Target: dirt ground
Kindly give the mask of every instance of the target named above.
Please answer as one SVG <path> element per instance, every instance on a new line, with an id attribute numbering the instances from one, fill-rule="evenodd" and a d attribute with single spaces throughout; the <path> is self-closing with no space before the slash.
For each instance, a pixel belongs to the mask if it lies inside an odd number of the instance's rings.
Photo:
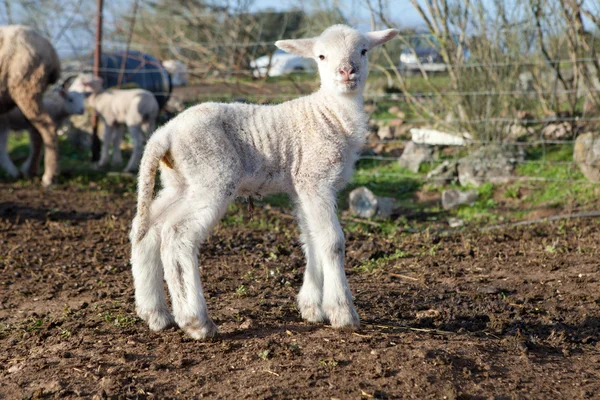
<path id="1" fill-rule="evenodd" d="M 293 302 L 301 284 L 304 264 L 293 221 L 272 210 L 258 207 L 250 223 L 244 210 L 220 225 L 201 251 L 202 276 L 210 312 L 221 332 L 214 341 L 194 342 L 174 328 L 156 334 L 135 316 L 132 281 L 129 266 L 128 227 L 134 211 L 134 195 L 71 185 L 44 190 L 33 184 L 20 185 L 0 184 L 0 398 L 141 398 L 322 399 L 396 398 L 430 399 L 575 399 L 600 398 L 600 257 L 600 219 L 580 219 L 486 232 L 461 232 L 448 235 L 380 233 L 376 228 L 346 229 L 348 276 L 363 327 L 357 332 L 339 332 L 325 325 L 303 323 Z M 364 264 L 375 266 L 365 272 Z"/>

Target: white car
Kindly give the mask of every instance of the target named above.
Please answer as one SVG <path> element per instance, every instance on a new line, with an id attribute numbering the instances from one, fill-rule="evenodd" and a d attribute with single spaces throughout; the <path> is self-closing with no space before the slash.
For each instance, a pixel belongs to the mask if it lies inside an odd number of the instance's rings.
<path id="1" fill-rule="evenodd" d="M 316 69 L 316 63 L 314 60 L 286 53 L 286 52 L 278 48 L 270 58 L 268 55 L 260 57 L 250 62 L 250 66 L 255 77 L 262 77 L 266 76 L 273 77 L 286 75 L 291 73 L 306 72 L 314 72 Z"/>

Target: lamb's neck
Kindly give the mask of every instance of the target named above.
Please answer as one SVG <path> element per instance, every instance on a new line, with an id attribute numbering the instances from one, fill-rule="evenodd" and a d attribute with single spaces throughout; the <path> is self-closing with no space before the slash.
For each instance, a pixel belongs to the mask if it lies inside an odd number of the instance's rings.
<path id="1" fill-rule="evenodd" d="M 362 93 L 346 95 L 331 93 L 325 90 L 316 91 L 314 101 L 322 109 L 327 111 L 327 113 L 335 115 L 337 120 L 341 123 L 344 133 L 353 137 L 362 139 L 365 131 L 367 118 L 364 109 Z"/>
<path id="2" fill-rule="evenodd" d="M 329 105 L 333 108 L 354 113 L 358 112 L 363 113 L 364 107 L 363 96 L 362 92 L 354 94 L 341 94 L 333 93 L 323 88 L 319 89 L 314 95 L 325 104 Z"/>
<path id="3" fill-rule="evenodd" d="M 103 91 L 96 93 L 92 93 L 88 96 L 86 100 L 88 105 L 93 108 L 95 108 L 98 100 L 104 92 L 105 91 Z"/>

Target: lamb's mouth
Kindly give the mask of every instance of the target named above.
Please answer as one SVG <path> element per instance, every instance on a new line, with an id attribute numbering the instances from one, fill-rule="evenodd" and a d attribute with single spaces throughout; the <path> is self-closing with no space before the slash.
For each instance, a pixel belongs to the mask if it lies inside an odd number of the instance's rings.
<path id="1" fill-rule="evenodd" d="M 340 87 L 346 90 L 354 90 L 358 85 L 358 79 L 350 79 L 348 80 L 340 80 L 337 82 Z"/>

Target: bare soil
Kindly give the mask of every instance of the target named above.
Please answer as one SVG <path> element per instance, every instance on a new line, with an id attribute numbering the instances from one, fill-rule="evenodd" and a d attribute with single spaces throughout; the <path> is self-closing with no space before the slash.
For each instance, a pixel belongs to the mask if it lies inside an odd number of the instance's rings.
<path id="1" fill-rule="evenodd" d="M 375 227 L 347 230 L 347 274 L 363 324 L 359 332 L 339 332 L 328 326 L 303 322 L 293 302 L 301 284 L 304 262 L 293 221 L 274 210 L 258 207 L 251 222 L 241 209 L 222 223 L 201 250 L 201 273 L 210 312 L 221 332 L 214 341 L 193 341 L 174 328 L 155 334 L 135 315 L 127 233 L 136 202 L 133 193 L 67 185 L 45 191 L 34 184 L 13 185 L 0 182 L 0 398 L 149 398 L 312 399 L 407 398 L 422 399 L 583 399 L 600 398 L 600 257 L 600 220 L 589 219 L 571 220 L 484 232 L 459 232 L 448 235 L 383 233 Z"/>

